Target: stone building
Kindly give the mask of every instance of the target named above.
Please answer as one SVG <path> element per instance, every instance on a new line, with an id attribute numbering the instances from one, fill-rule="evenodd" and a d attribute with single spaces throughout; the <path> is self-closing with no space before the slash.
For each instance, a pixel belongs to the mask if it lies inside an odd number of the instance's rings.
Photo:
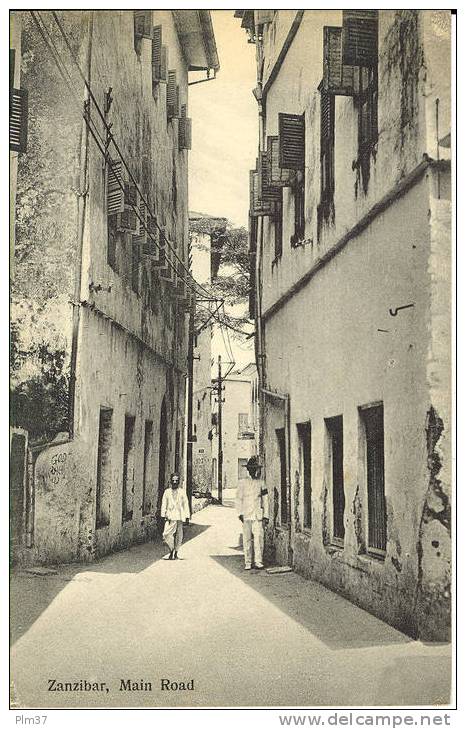
<path id="1" fill-rule="evenodd" d="M 161 495 L 171 469 L 182 469 L 188 313 L 193 301 L 194 282 L 188 273 L 188 152 L 191 142 L 188 96 L 188 72 L 219 69 L 209 11 L 97 11 L 13 13 L 22 23 L 22 85 L 29 95 L 28 149 L 19 159 L 16 222 L 16 275 L 12 293 L 12 324 L 15 333 L 14 424 L 32 432 L 37 445 L 29 486 L 28 545 L 21 559 L 43 562 L 86 560 L 151 536 L 155 532 Z"/>
<path id="2" fill-rule="evenodd" d="M 451 434 L 450 393 L 450 11 L 384 10 L 376 11 L 284 10 L 235 11 L 257 50 L 257 89 L 260 120 L 259 158 L 251 174 L 251 252 L 256 261 L 256 293 L 257 351 L 263 407 L 263 446 L 272 507 L 267 547 L 278 560 L 344 594 L 359 605 L 407 633 L 427 639 L 447 639 L 450 627 L 450 520 Z"/>

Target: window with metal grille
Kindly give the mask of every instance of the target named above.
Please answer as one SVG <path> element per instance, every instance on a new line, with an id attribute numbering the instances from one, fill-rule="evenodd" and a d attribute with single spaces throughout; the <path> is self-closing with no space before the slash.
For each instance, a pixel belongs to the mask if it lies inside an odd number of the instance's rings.
<path id="1" fill-rule="evenodd" d="M 124 440 L 123 463 L 122 486 L 122 521 L 131 521 L 133 514 L 134 478 L 134 437 L 135 417 L 130 415 L 125 416 Z"/>
<path id="2" fill-rule="evenodd" d="M 387 538 L 386 525 L 385 485 L 384 472 L 384 438 L 383 405 L 381 404 L 376 406 L 360 409 L 360 413 L 364 426 L 366 450 L 366 476 L 367 498 L 367 551 L 382 558 L 385 554 Z"/>
<path id="3" fill-rule="evenodd" d="M 280 470 L 280 523 L 286 526 L 289 522 L 288 493 L 286 470 L 286 447 L 285 432 L 284 428 L 276 429 L 276 433 Z"/>
<path id="4" fill-rule="evenodd" d="M 238 480 L 246 479 L 249 478 L 249 474 L 246 467 L 248 460 L 247 458 L 238 458 Z"/>
<path id="5" fill-rule="evenodd" d="M 332 488 L 332 542 L 338 546 L 343 546 L 345 534 L 344 518 L 345 506 L 344 480 L 343 469 L 343 417 L 341 416 L 325 419 L 329 448 L 330 481 Z"/>
<path id="6" fill-rule="evenodd" d="M 111 479 L 111 451 L 112 429 L 112 422 L 113 410 L 106 408 L 101 408 L 99 418 L 96 489 L 96 528 L 100 528 L 109 525 L 110 521 Z"/>
<path id="7" fill-rule="evenodd" d="M 142 509 L 143 516 L 150 513 L 151 505 L 151 495 L 150 490 L 153 480 L 153 421 L 149 420 L 145 420 L 144 447 L 143 478 Z"/>
<path id="8" fill-rule="evenodd" d="M 299 447 L 299 470 L 301 489 L 303 496 L 303 526 L 310 529 L 312 522 L 311 485 L 311 422 L 306 422 L 297 424 L 298 439 Z"/>

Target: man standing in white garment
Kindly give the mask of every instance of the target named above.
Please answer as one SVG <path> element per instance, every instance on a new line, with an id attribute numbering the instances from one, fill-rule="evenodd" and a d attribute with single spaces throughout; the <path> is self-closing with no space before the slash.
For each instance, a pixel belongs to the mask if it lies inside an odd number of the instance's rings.
<path id="1" fill-rule="evenodd" d="M 248 461 L 246 467 L 251 478 L 238 483 L 236 499 L 236 506 L 240 520 L 243 525 L 243 545 L 245 564 L 245 570 L 251 570 L 253 563 L 257 569 L 263 569 L 264 527 L 268 522 L 269 507 L 268 502 L 268 494 L 264 480 L 260 479 L 261 467 L 258 457 L 253 455 Z"/>
<path id="2" fill-rule="evenodd" d="M 170 552 L 163 558 L 169 560 L 173 560 L 178 558 L 178 550 L 182 543 L 183 537 L 183 521 L 190 519 L 189 507 L 186 495 L 183 489 L 180 488 L 180 478 L 178 473 L 172 473 L 170 477 L 170 485 L 163 494 L 161 510 L 161 516 L 166 519 L 163 534 L 163 539 L 169 548 Z"/>

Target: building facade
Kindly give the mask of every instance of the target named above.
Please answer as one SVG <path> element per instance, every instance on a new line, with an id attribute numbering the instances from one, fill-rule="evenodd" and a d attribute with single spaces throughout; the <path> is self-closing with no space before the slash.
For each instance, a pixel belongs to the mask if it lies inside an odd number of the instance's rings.
<path id="1" fill-rule="evenodd" d="M 270 555 L 339 592 L 401 630 L 424 639 L 447 639 L 450 633 L 451 511 L 450 317 L 450 13 L 446 11 L 389 10 L 371 11 L 263 11 L 236 11 L 257 51 L 257 89 L 260 120 L 259 157 L 251 174 L 250 241 L 256 276 L 257 357 L 262 397 L 262 440 L 272 512 L 267 536 Z"/>
<path id="2" fill-rule="evenodd" d="M 188 324 L 194 286 L 188 271 L 188 151 L 191 144 L 188 111 L 188 71 L 219 68 L 209 11 L 142 11 L 88 11 L 22 13 L 22 83 L 29 96 L 28 150 L 19 159 L 16 222 L 16 277 L 12 295 L 12 317 L 21 356 L 14 374 L 18 406 L 14 415 L 18 425 L 30 430 L 31 413 L 44 405 L 33 400 L 31 381 L 39 382 L 51 397 L 62 391 L 62 401 L 51 403 L 48 427 L 34 424 L 38 445 L 30 487 L 32 507 L 29 522 L 29 558 L 41 562 L 87 560 L 155 534 L 160 499 L 170 471 L 182 469 Z"/>
<path id="3" fill-rule="evenodd" d="M 241 370 L 229 374 L 226 378 L 222 378 L 222 451 L 223 455 L 222 466 L 222 491 L 236 489 L 239 481 L 250 478 L 245 466 L 248 460 L 256 451 L 252 404 L 252 376 L 251 371 L 255 369 L 255 365 L 248 365 Z M 215 426 L 213 437 L 213 449 L 212 447 L 214 492 L 218 494 L 218 463 L 219 459 L 218 446 L 219 425 L 218 410 L 218 401 L 213 405 Z"/>

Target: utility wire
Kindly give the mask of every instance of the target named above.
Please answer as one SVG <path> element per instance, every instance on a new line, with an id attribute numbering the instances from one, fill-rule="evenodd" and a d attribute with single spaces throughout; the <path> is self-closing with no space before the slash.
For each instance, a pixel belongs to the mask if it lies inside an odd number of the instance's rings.
<path id="1" fill-rule="evenodd" d="M 193 277 L 183 261 L 178 255 L 158 223 L 157 218 L 152 212 L 149 204 L 147 200 L 144 196 L 129 167 L 120 148 L 113 135 L 105 117 L 92 91 L 89 81 L 85 76 L 78 62 L 61 23 L 54 9 L 52 14 L 68 49 L 71 57 L 88 91 L 90 97 L 93 102 L 106 130 L 109 139 L 113 144 L 133 184 L 137 190 L 141 200 L 154 219 L 155 224 L 157 228 L 175 257 L 179 262 L 189 276 Z M 207 290 L 195 281 L 198 288 L 208 294 Z M 151 234 L 144 225 L 146 231 Z M 175 270 L 177 268 L 171 267 Z"/>
<path id="2" fill-rule="evenodd" d="M 113 137 L 104 139 L 93 121 L 88 108 L 82 111 L 82 103 L 77 93 L 73 80 L 61 59 L 52 37 L 39 13 L 35 14 L 34 11 L 30 11 L 42 37 L 61 75 L 72 94 L 76 96 L 77 103 L 90 133 L 107 164 L 113 171 L 113 165 L 108 155 L 108 140 L 112 141 L 117 146 Z M 175 273 L 177 277 L 181 280 L 196 294 L 196 285 L 200 290 L 207 291 L 194 280 L 189 271 L 178 256 L 155 220 L 158 228 L 161 232 L 164 239 L 190 277 L 189 280 L 180 275 L 176 266 L 167 256 L 166 263 Z M 132 209 L 153 243 L 158 249 L 163 250 L 159 243 L 148 229 L 138 207 L 131 204 Z M 120 278 L 124 280 L 130 279 L 134 270 L 144 263 L 141 259 L 136 265 L 131 268 L 129 275 L 120 274 Z M 124 193 L 124 185 L 116 173 L 115 178 L 119 187 Z M 72 51 L 62 28 L 59 28 L 71 53 Z M 133 181 L 134 179 L 123 157 L 122 161 Z M 82 77 L 84 77 L 77 62 L 73 58 Z M 86 86 L 90 97 L 92 93 L 87 82 Z M 152 258 L 148 254 L 143 254 L 143 258 Z M 102 119 L 102 113 L 99 107 L 98 111 Z M 39 22 L 39 17 L 42 22 L 43 29 Z M 108 133 L 109 128 L 104 119 Z M 49 36 L 48 40 L 45 33 Z"/>

